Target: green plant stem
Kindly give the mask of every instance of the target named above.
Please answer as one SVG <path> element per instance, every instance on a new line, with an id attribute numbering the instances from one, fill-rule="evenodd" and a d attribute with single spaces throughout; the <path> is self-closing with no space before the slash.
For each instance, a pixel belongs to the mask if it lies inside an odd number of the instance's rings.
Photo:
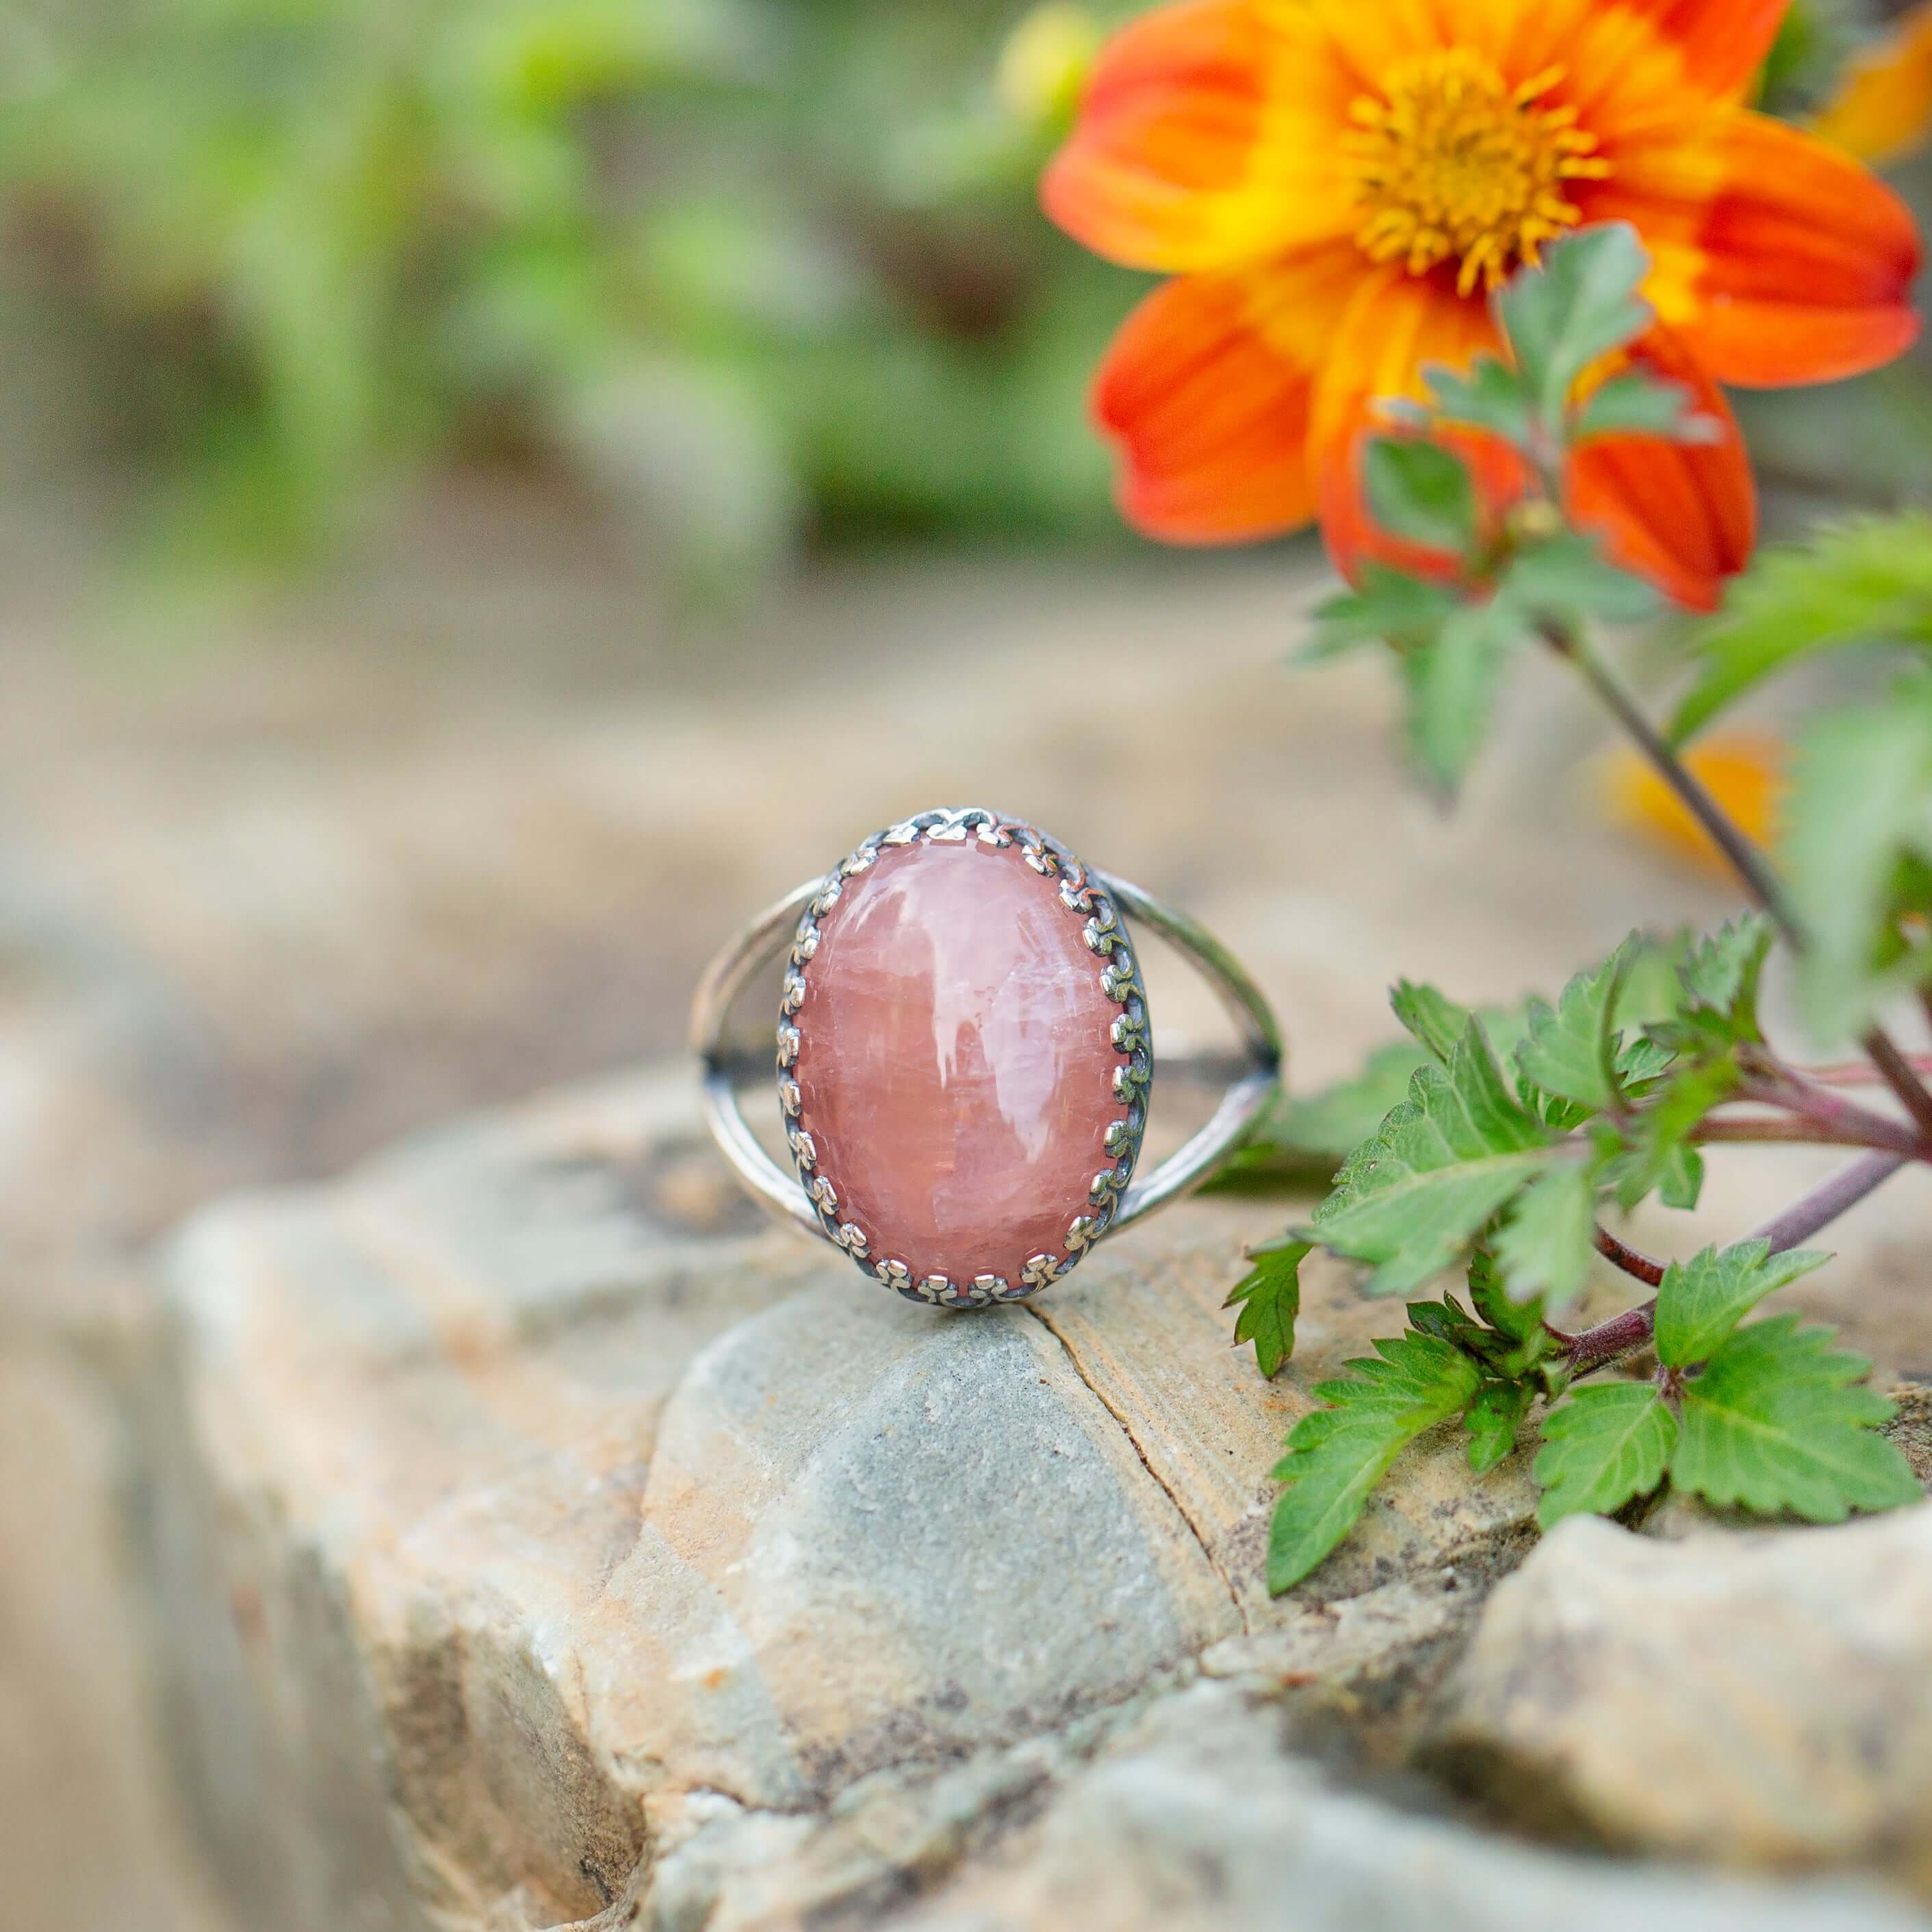
<path id="1" fill-rule="evenodd" d="M 1773 1253 L 1794 1248 L 1857 1204 L 1906 1164 L 1911 1156 L 1888 1151 L 1874 1151 L 1850 1163 L 1759 1228 L 1749 1238 L 1767 1241 Z M 1656 1303 L 1654 1299 L 1574 1336 L 1552 1330 L 1564 1348 L 1573 1381 L 1607 1366 L 1649 1343 L 1654 1336 Z M 1643 1268 L 1628 1270 L 1648 1280 L 1656 1264 L 1650 1258 L 1625 1249 Z M 1601 1251 L 1606 1240 L 1623 1246 L 1599 1229 L 1598 1245 Z M 1663 1272 L 1658 1269 L 1654 1281 L 1660 1282 Z"/>
<path id="2" fill-rule="evenodd" d="M 1794 952 L 1804 950 L 1807 937 L 1790 906 L 1782 886 L 1761 852 L 1721 808 L 1594 652 L 1576 634 L 1552 622 L 1544 624 L 1542 634 L 1553 650 L 1575 668 L 1649 760 L 1657 772 L 1711 838 Z M 1882 1028 L 1874 1024 L 1859 1042 L 1926 1138 L 1932 1140 L 1932 1094 Z"/>

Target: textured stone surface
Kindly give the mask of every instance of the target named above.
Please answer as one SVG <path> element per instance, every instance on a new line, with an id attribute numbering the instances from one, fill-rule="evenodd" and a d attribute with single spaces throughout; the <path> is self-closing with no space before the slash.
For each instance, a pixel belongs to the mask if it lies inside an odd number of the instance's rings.
<path id="1" fill-rule="evenodd" d="M 798 1014 L 800 1125 L 814 1143 L 816 1172 L 836 1186 L 841 1216 L 866 1231 L 873 1258 L 904 1262 L 916 1280 L 939 1274 L 958 1284 L 992 1274 L 1017 1288 L 1034 1257 L 1062 1258 L 1096 1175 L 1112 1165 L 1105 1136 L 1125 1110 L 1113 1090 L 1114 1071 L 1126 1063 L 1109 1036 L 1118 1009 L 1100 985 L 1102 964 L 1082 938 L 1084 920 L 1061 902 L 1058 881 L 1031 869 L 1017 844 L 996 849 L 973 840 L 886 849 L 823 916 Z"/>
<path id="2" fill-rule="evenodd" d="M 1492 1597 L 1450 1687 L 1436 1748 L 1444 1758 L 1534 1822 L 1580 1827 L 1612 1844 L 1770 1865 L 1865 1861 L 1932 1889 L 1932 1504 L 1828 1529 L 1690 1534 L 1660 1542 L 1591 1518 L 1566 1522 Z"/>
<path id="3" fill-rule="evenodd" d="M 181 1334 L 170 1372 L 142 1391 L 158 1509 L 152 1556 L 176 1651 L 174 1738 L 246 1917 L 307 1927 L 416 1925 L 430 1906 L 458 1925 L 552 1924 L 602 1908 L 674 1822 L 721 1804 L 767 1820 L 833 1808 L 869 1778 L 936 1768 L 1077 1726 L 1191 1671 L 1204 1649 L 1286 1628 L 1300 1632 L 1303 1676 L 1324 1670 L 1322 1605 L 1450 1565 L 1482 1578 L 1520 1547 L 1532 1499 L 1515 1463 L 1472 1484 L 1454 1434 L 1423 1444 L 1336 1563 L 1288 1602 L 1270 1604 L 1261 1583 L 1270 1459 L 1308 1391 L 1385 1318 L 1328 1271 L 1310 1280 L 1311 1346 L 1273 1386 L 1227 1345 L 1222 1301 L 1239 1245 L 1273 1210 L 1198 1204 L 1096 1255 L 1049 1301 L 962 1317 L 907 1305 L 816 1245 L 751 1226 L 704 1150 L 682 1071 L 666 1079 L 587 1091 L 406 1151 L 323 1191 L 238 1202 L 199 1220 L 174 1249 L 170 1290 Z"/>

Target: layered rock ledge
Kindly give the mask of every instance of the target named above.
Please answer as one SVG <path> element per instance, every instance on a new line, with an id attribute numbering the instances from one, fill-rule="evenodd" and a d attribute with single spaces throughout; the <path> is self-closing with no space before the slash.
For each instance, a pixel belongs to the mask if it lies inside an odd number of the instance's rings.
<path id="1" fill-rule="evenodd" d="M 1038 1303 L 964 1316 L 921 1310 L 868 1286 L 840 1256 L 756 1222 L 701 1142 L 682 1071 L 569 1094 L 413 1143 L 328 1187 L 239 1198 L 205 1212 L 171 1244 L 164 1266 L 172 1340 L 132 1392 L 148 1453 L 144 1544 L 165 1634 L 171 1748 L 243 1922 L 308 1932 L 644 1925 L 664 1932 L 848 1925 L 969 1932 L 1006 1928 L 1602 1924 L 1902 1927 L 1921 1923 L 1900 1895 L 1844 1880 L 1771 1884 L 1528 1848 L 1402 1766 L 1442 1724 L 1442 1682 L 1493 1584 L 1532 1548 L 1532 1492 L 1519 1461 L 1473 1480 L 1453 1432 L 1420 1445 L 1342 1552 L 1291 1598 L 1269 1600 L 1262 1578 L 1272 1460 L 1311 1388 L 1390 1321 L 1335 1274 L 1312 1269 L 1300 1358 L 1272 1386 L 1229 1346 L 1221 1306 L 1241 1246 L 1280 1218 L 1268 1206 L 1192 1204 L 1096 1256 Z"/>

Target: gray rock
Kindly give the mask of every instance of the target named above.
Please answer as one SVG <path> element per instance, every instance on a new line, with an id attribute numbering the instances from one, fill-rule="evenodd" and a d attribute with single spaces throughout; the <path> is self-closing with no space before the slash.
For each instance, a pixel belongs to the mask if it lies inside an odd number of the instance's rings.
<path id="1" fill-rule="evenodd" d="M 1490 1599 L 1468 1652 L 1450 1680 L 1434 1750 L 1463 1777 L 1532 1822 L 1577 1828 L 1621 1847 L 1775 1867 L 1866 1861 L 1923 1888 L 1932 1881 L 1932 1504 L 1828 1529 L 1684 1532 L 1659 1541 L 1588 1517 L 1566 1521 Z"/>

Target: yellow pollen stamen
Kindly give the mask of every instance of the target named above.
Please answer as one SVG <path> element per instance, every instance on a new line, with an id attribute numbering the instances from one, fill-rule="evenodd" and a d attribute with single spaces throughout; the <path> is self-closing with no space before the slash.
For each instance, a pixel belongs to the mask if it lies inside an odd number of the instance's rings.
<path id="1" fill-rule="evenodd" d="M 1375 261 L 1401 261 L 1418 276 L 1453 258 L 1460 261 L 1456 285 L 1462 295 L 1500 283 L 1519 262 L 1536 263 L 1542 244 L 1578 224 L 1582 212 L 1564 190 L 1565 182 L 1606 177 L 1610 164 L 1597 154 L 1597 138 L 1579 128 L 1576 107 L 1540 104 L 1564 77 L 1562 68 L 1549 68 L 1512 88 L 1482 56 L 1461 47 L 1430 54 L 1406 64 L 1388 76 L 1382 98 L 1360 96 L 1350 107 L 1355 129 L 1344 138 L 1363 213 L 1356 239 Z"/>

